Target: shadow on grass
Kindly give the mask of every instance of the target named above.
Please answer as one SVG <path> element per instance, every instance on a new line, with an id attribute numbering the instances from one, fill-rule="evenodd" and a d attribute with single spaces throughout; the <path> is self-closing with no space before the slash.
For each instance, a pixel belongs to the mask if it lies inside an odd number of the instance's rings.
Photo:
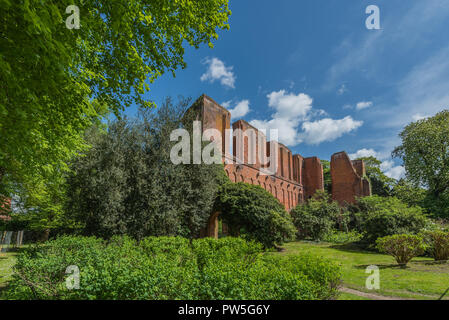
<path id="1" fill-rule="evenodd" d="M 434 261 L 424 260 L 414 260 L 413 263 L 422 263 L 426 265 L 445 265 L 449 263 L 449 261 L 447 260 Z"/>
<path id="2" fill-rule="evenodd" d="M 394 269 L 403 270 L 411 268 L 407 265 L 406 266 L 395 263 L 396 264 L 374 264 L 380 269 Z M 359 265 L 353 266 L 357 269 L 365 269 L 372 265 L 368 264 L 366 265 Z"/>
<path id="3" fill-rule="evenodd" d="M 379 253 L 375 251 L 371 251 L 367 249 L 362 244 L 358 243 L 348 243 L 344 244 L 334 244 L 328 247 L 330 248 L 341 251 L 349 252 L 354 253 L 373 254 L 379 254 Z"/>

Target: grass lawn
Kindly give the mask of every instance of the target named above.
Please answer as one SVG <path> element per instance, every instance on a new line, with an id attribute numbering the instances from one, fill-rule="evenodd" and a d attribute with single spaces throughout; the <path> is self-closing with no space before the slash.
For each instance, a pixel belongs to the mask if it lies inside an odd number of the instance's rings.
<path id="1" fill-rule="evenodd" d="M 16 250 L 4 253 L 0 253 L 0 300 L 2 295 L 2 291 L 4 290 L 7 285 L 7 283 L 10 279 L 13 272 L 12 269 L 15 263 L 15 257 L 17 254 Z"/>
<path id="2" fill-rule="evenodd" d="M 317 255 L 325 257 L 338 262 L 342 267 L 343 276 L 342 277 L 344 287 L 375 294 L 397 297 L 420 299 L 438 299 L 445 291 L 449 286 L 449 262 L 437 263 L 433 259 L 420 257 L 413 259 L 404 270 L 398 267 L 393 257 L 386 255 L 361 250 L 352 245 L 343 245 L 323 243 L 299 242 L 285 243 L 285 252 L 275 254 L 296 254 L 300 252 L 311 252 Z M 365 273 L 366 267 L 370 265 L 377 265 L 380 270 L 380 290 L 369 290 L 365 288 L 365 284 L 368 274 Z M 346 300 L 351 299 L 362 299 L 349 293 L 342 293 L 340 299 Z M 449 299 L 447 294 L 444 299 Z"/>

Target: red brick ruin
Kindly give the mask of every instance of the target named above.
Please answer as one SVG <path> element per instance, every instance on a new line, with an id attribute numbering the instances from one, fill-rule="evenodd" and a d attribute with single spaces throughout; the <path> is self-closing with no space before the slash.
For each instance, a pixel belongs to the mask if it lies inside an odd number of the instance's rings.
<path id="1" fill-rule="evenodd" d="M 305 158 L 298 154 L 294 155 L 290 149 L 278 142 L 278 166 L 276 174 L 272 175 L 262 174 L 261 169 L 263 169 L 257 156 L 252 165 L 248 158 L 248 135 L 233 136 L 233 151 L 231 155 L 229 150 L 225 150 L 225 139 L 222 139 L 223 161 L 225 165 L 225 172 L 232 182 L 243 182 L 260 186 L 270 193 L 282 203 L 287 211 L 304 202 L 315 194 L 317 190 L 324 190 L 323 168 L 319 158 L 315 157 Z M 363 161 L 351 161 L 346 152 L 340 152 L 333 155 L 331 161 L 332 193 L 332 199 L 343 205 L 354 202 L 357 197 L 367 196 L 371 195 L 370 185 L 365 175 L 365 167 Z M 204 94 L 191 108 L 197 115 L 197 120 L 201 121 L 203 131 L 209 129 L 216 129 L 225 137 L 225 130 L 230 129 L 231 121 L 231 115 L 229 111 Z M 218 237 L 218 219 L 219 213 L 213 213 L 209 221 L 206 232 L 206 236 Z M 233 130 L 239 129 L 243 132 L 249 129 L 260 132 L 244 120 L 238 120 L 232 124 Z M 241 162 L 237 162 L 236 138 L 243 139 L 243 156 Z M 266 152 L 269 157 L 272 142 L 266 142 Z M 259 140 L 256 144 L 256 154 L 258 154 Z M 231 164 L 226 163 L 226 159 L 233 160 Z"/>
<path id="2" fill-rule="evenodd" d="M 254 162 L 249 161 L 248 135 L 233 136 L 233 151 L 231 155 L 229 150 L 225 150 L 225 139 L 222 139 L 223 161 L 225 165 L 225 172 L 232 182 L 243 182 L 260 186 L 270 193 L 282 203 L 287 211 L 304 202 L 315 194 L 317 190 L 324 190 L 323 168 L 319 158 L 315 157 L 305 158 L 298 154 L 294 155 L 290 149 L 281 143 L 274 144 L 270 141 L 266 142 L 266 156 L 270 156 L 270 151 L 277 147 L 278 165 L 276 174 L 268 175 L 260 171 L 264 168 L 257 156 Z M 351 161 L 345 151 L 333 154 L 331 160 L 332 199 L 339 202 L 342 206 L 346 203 L 354 203 L 357 197 L 367 196 L 371 195 L 370 185 L 365 175 L 365 166 L 362 160 Z M 197 120 L 201 121 L 203 131 L 209 129 L 215 129 L 219 131 L 222 137 L 226 137 L 225 130 L 230 129 L 231 123 L 231 113 L 206 95 L 202 95 L 189 110 L 195 112 Z M 205 235 L 218 237 L 218 219 L 219 213 L 213 213 L 210 218 Z M 238 120 L 232 124 L 233 131 L 239 129 L 244 132 L 251 128 L 254 132 L 260 132 L 244 120 Z M 237 161 L 237 139 L 243 139 L 243 155 L 241 161 Z M 10 205 L 9 198 L 6 204 L 0 206 L 4 209 Z M 9 219 L 9 216 L 0 215 L 0 219 Z M 256 155 L 258 154 L 259 140 L 256 144 Z M 231 162 L 226 164 L 227 158 Z M 265 140 L 265 135 L 260 133 Z M 256 135 L 256 140 L 260 136 Z"/>

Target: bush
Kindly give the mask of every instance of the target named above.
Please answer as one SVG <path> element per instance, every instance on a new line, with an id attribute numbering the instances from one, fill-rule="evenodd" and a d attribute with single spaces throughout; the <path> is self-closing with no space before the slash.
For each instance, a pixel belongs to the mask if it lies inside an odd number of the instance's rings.
<path id="1" fill-rule="evenodd" d="M 363 241 L 367 246 L 371 247 L 375 244 L 377 239 L 383 237 L 396 234 L 417 234 L 430 222 L 423 213 L 421 207 L 410 207 L 396 198 L 392 197 L 386 197 L 372 196 L 358 199 L 357 205 L 352 207 L 353 215 L 352 222 L 358 232 L 364 233 Z"/>
<path id="2" fill-rule="evenodd" d="M 103 300 L 128 299 L 194 299 L 194 293 L 192 289 L 197 287 L 195 271 L 191 264 L 186 265 L 176 258 L 168 259 L 166 254 L 159 254 L 149 257 L 136 241 L 126 237 L 113 237 L 109 243 L 94 238 L 72 237 L 64 237 L 34 247 L 19 254 L 15 270 L 16 274 L 10 284 L 6 298 L 15 299 L 99 299 Z M 68 290 L 65 285 L 66 275 L 66 268 L 71 265 L 78 266 L 80 273 L 80 289 Z"/>
<path id="3" fill-rule="evenodd" d="M 330 262 L 321 257 L 317 257 L 311 254 L 307 253 L 299 256 L 293 256 L 293 255 L 277 257 L 272 256 L 266 256 L 263 258 L 265 262 L 269 263 L 274 269 L 287 270 L 295 274 L 304 274 L 316 284 L 313 288 L 315 297 L 316 295 L 320 299 L 332 299 L 338 296 L 338 291 L 341 281 L 341 267 L 334 262 Z"/>
<path id="4" fill-rule="evenodd" d="M 353 230 L 353 231 L 344 232 L 340 231 L 331 231 L 330 233 L 326 234 L 322 241 L 324 241 L 332 243 L 340 244 L 356 242 L 360 241 L 363 237 L 363 234 Z"/>
<path id="5" fill-rule="evenodd" d="M 293 239 L 296 231 L 290 216 L 285 210 L 283 205 L 272 195 L 261 187 L 240 182 L 238 183 L 226 183 L 221 189 L 216 201 L 216 210 L 222 212 L 221 216 L 224 222 L 228 225 L 230 233 L 235 236 L 241 235 L 248 239 L 258 241 L 268 248 L 276 245 L 280 245 L 284 242 Z"/>
<path id="6" fill-rule="evenodd" d="M 290 212 L 295 226 L 297 229 L 297 238 L 300 239 L 323 240 L 326 236 L 334 231 L 336 227 L 341 221 L 343 217 L 342 213 L 342 209 L 337 202 L 329 202 L 329 196 L 325 193 L 318 192 L 313 198 L 308 200 L 306 204 L 300 204 Z"/>
<path id="7" fill-rule="evenodd" d="M 429 248 L 429 250 L 433 258 L 437 261 L 449 260 L 449 232 L 445 232 L 440 230 L 434 230 L 432 231 L 426 231 L 421 234 L 424 238 Z"/>
<path id="8" fill-rule="evenodd" d="M 398 264 L 404 266 L 413 258 L 424 253 L 426 247 L 422 237 L 414 235 L 398 234 L 377 239 L 376 241 L 378 250 L 393 256 L 396 260 Z"/>
<path id="9" fill-rule="evenodd" d="M 285 299 L 328 299 L 336 297 L 341 275 L 340 267 L 324 259 L 309 255 L 286 257 L 263 253 L 261 243 L 249 242 L 240 238 L 204 239 L 190 241 L 186 239 L 165 237 L 158 238 L 152 237 L 144 239 L 140 243 L 127 237 L 114 237 L 108 242 L 94 238 L 72 237 L 62 237 L 43 244 L 32 246 L 19 254 L 14 276 L 6 292 L 6 299 L 158 299 Z M 79 289 L 69 291 L 66 287 L 66 267 L 73 264 L 80 268 L 80 284 Z"/>

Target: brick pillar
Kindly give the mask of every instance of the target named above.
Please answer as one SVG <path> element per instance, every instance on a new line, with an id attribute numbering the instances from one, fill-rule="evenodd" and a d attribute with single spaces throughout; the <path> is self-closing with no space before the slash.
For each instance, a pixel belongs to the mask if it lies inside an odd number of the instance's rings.
<path id="1" fill-rule="evenodd" d="M 306 200 L 310 198 L 315 194 L 317 190 L 324 190 L 324 185 L 323 168 L 319 158 L 315 157 L 312 157 L 304 159 L 303 172 L 303 183 L 305 191 L 304 194 Z"/>

